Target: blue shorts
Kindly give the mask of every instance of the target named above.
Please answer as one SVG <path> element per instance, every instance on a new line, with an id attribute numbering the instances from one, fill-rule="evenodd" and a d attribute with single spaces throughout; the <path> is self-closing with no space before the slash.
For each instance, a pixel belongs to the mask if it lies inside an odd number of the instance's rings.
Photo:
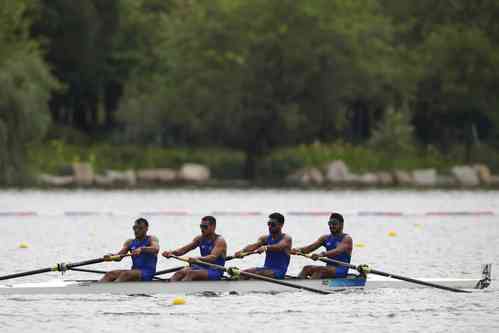
<path id="1" fill-rule="evenodd" d="M 211 269 L 197 265 L 192 265 L 190 268 L 193 270 L 206 270 L 208 273 L 208 280 L 213 280 L 213 281 L 217 280 L 221 280 L 222 277 L 224 272 L 221 270 Z"/>
<path id="2" fill-rule="evenodd" d="M 334 278 L 343 278 L 347 277 L 348 272 L 349 268 L 347 267 L 331 265 L 326 265 L 328 266 L 332 266 L 336 268 L 336 272 Z"/>
<path id="3" fill-rule="evenodd" d="M 260 267 L 256 268 L 256 270 L 257 274 L 259 271 L 268 270 L 272 271 L 275 279 L 284 279 L 286 274 L 286 270 L 277 269 L 265 267 Z"/>
<path id="4" fill-rule="evenodd" d="M 141 273 L 141 281 L 152 281 L 153 278 L 155 273 L 156 273 L 155 271 L 147 270 L 140 270 L 139 268 L 139 270 Z"/>

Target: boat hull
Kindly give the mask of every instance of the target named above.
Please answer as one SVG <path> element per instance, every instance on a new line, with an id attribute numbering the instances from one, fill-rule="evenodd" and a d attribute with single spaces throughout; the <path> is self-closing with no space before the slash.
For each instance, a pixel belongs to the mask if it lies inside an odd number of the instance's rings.
<path id="1" fill-rule="evenodd" d="M 251 293 L 272 293 L 296 291 L 298 289 L 263 281 L 250 280 L 242 281 L 227 280 L 215 281 L 169 282 L 160 281 L 142 282 L 100 283 L 94 281 L 70 281 L 58 280 L 53 282 L 9 285 L 0 286 L 0 295 L 45 294 L 103 294 L 126 295 L 183 294 L 216 293 L 236 293 L 240 294 Z M 332 292 L 353 289 L 402 288 L 428 288 L 420 285 L 403 281 L 379 277 L 366 279 L 358 276 L 340 279 L 307 280 L 293 279 L 288 281 L 298 285 L 319 289 Z M 422 280 L 450 287 L 464 289 L 473 289 L 478 288 L 479 279 L 420 279 Z"/>

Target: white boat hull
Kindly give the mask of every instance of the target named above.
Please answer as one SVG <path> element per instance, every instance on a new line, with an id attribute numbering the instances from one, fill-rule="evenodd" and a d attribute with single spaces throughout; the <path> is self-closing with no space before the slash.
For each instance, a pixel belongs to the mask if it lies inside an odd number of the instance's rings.
<path id="1" fill-rule="evenodd" d="M 0 295 L 45 294 L 104 294 L 125 295 L 144 294 L 148 295 L 161 294 L 181 294 L 216 293 L 272 293 L 296 291 L 298 289 L 263 281 L 250 280 L 244 281 L 235 281 L 231 280 L 215 281 L 171 282 L 157 281 L 145 282 L 100 283 L 93 281 L 68 281 L 58 280 L 53 282 L 7 285 L 0 286 Z M 306 280 L 293 279 L 288 281 L 295 284 L 332 292 L 349 289 L 404 288 L 429 288 L 424 286 L 403 281 L 379 277 L 375 277 L 367 279 L 357 278 L 338 279 Z M 421 279 L 421 280 L 459 289 L 474 289 L 478 288 L 479 279 Z"/>

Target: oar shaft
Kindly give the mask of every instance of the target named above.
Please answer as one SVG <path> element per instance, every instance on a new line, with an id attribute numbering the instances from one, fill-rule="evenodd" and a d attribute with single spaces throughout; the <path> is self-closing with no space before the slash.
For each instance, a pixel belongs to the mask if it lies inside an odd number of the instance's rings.
<path id="1" fill-rule="evenodd" d="M 392 274 L 372 269 L 371 270 L 370 268 L 369 273 L 396 279 L 408 282 L 413 283 L 444 290 L 463 293 L 467 293 L 471 291 L 464 290 L 433 283 L 426 281 L 414 279 L 409 277 L 401 276 L 396 274 Z"/>
<path id="2" fill-rule="evenodd" d="M 244 252 L 239 256 L 228 256 L 226 257 L 226 261 L 229 261 L 235 259 L 243 259 L 243 258 L 248 256 L 251 255 L 258 253 L 256 252 Z"/>
<path id="3" fill-rule="evenodd" d="M 180 267 L 175 267 L 170 269 L 160 270 L 162 271 L 158 271 L 153 275 L 156 276 L 171 273 L 178 271 L 188 266 L 178 266 Z"/>
<path id="4" fill-rule="evenodd" d="M 33 275 L 50 272 L 57 272 L 57 271 L 61 272 L 77 267 L 99 263 L 106 261 L 116 261 L 127 255 L 118 255 L 114 256 L 104 257 L 79 262 L 64 264 L 66 263 L 61 263 L 51 267 L 34 270 L 12 274 L 0 276 L 0 280 L 4 280 Z"/>
<path id="5" fill-rule="evenodd" d="M 268 277 L 252 273 L 241 271 L 238 269 L 240 275 L 248 277 L 255 279 L 277 284 L 297 289 L 305 290 L 317 293 L 324 294 L 330 294 L 329 292 L 322 290 L 305 286 L 295 284 L 280 280 L 275 279 Z M 225 272 L 229 272 L 230 268 L 198 260 L 194 260 L 193 263 L 206 266 L 214 269 L 221 270 Z M 181 257 L 175 256 L 171 256 L 174 258 L 185 262 L 189 262 L 189 260 Z"/>
<path id="6" fill-rule="evenodd" d="M 38 274 L 45 273 L 49 272 L 54 271 L 54 268 L 45 268 L 41 269 L 35 270 L 25 272 L 17 273 L 1 276 L 0 275 L 0 280 L 6 280 L 21 277 Z"/>
<path id="7" fill-rule="evenodd" d="M 96 270 L 87 269 L 77 268 L 72 268 L 69 270 L 76 271 L 89 273 L 102 274 L 106 274 L 107 272 L 108 271 Z M 153 280 L 164 280 L 164 279 L 153 276 Z"/>
<path id="8" fill-rule="evenodd" d="M 101 274 L 106 274 L 107 272 L 108 271 L 96 270 L 89 269 L 77 268 L 71 268 L 70 270 L 74 271 L 90 273 Z"/>
<path id="9" fill-rule="evenodd" d="M 176 272 L 188 266 L 178 266 L 180 267 L 175 267 L 170 269 L 160 270 L 162 271 L 158 271 L 153 275 L 155 276 L 172 273 Z M 235 259 L 241 259 L 246 256 L 253 254 L 255 254 L 251 252 L 247 253 L 245 253 L 240 257 L 232 256 L 228 256 L 226 257 L 226 261 L 229 261 Z"/>
<path id="10" fill-rule="evenodd" d="M 324 294 L 329 294 L 331 293 L 323 290 L 322 290 L 301 285 L 299 285 L 280 280 L 273 279 L 265 276 L 252 273 L 248 272 L 240 271 L 240 274 L 254 279 L 261 280 L 274 283 L 285 286 L 298 289 L 305 290 L 317 293 Z"/>
<path id="11" fill-rule="evenodd" d="M 433 283 L 426 281 L 415 279 L 408 277 L 402 276 L 368 268 L 367 273 L 383 276 L 408 282 L 412 283 L 449 291 L 467 293 L 470 291 L 455 288 Z M 366 270 L 362 268 L 362 265 L 356 266 L 351 264 L 336 260 L 324 257 L 320 257 L 317 259 L 323 262 L 334 264 L 354 269 L 362 273 L 366 273 Z M 310 258 L 312 257 L 306 254 L 298 254 Z"/>

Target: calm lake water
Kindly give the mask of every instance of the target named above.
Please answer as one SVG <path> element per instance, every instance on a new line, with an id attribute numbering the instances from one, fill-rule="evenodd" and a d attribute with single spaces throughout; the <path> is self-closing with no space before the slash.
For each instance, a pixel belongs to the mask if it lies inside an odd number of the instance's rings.
<path id="1" fill-rule="evenodd" d="M 190 190 L 163 191 L 0 191 L 0 240 L 1 248 L 0 275 L 51 266 L 55 263 L 91 259 L 118 250 L 126 239 L 132 236 L 132 222 L 137 217 L 149 213 L 150 233 L 158 236 L 162 250 L 175 248 L 189 241 L 198 234 L 200 216 L 213 213 L 217 218 L 217 231 L 226 237 L 230 254 L 266 232 L 266 216 L 273 211 L 284 212 L 286 217 L 285 231 L 291 235 L 295 246 L 301 246 L 328 232 L 326 212 L 337 211 L 345 214 L 345 231 L 351 234 L 356 245 L 352 260 L 354 264 L 368 264 L 377 269 L 414 277 L 478 277 L 482 263 L 493 263 L 492 276 L 499 274 L 499 191 L 318 191 L 274 190 Z M 186 296 L 186 305 L 170 305 L 175 295 L 157 295 L 145 297 L 99 295 L 95 296 L 0 296 L 0 332 L 96 332 L 141 331 L 218 332 L 224 330 L 240 332 L 266 331 L 299 332 L 303 331 L 326 332 L 499 332 L 499 288 L 496 280 L 488 290 L 471 294 L 457 294 L 431 289 L 392 289 L 340 292 L 333 295 L 321 296 L 305 292 L 294 292 L 271 295 L 262 294 L 226 295 L 214 297 Z M 60 278 L 56 272 L 14 280 L 8 282 L 47 281 Z M 263 256 L 252 256 L 236 263 L 243 268 L 262 264 Z M 297 274 L 303 265 L 309 263 L 306 258 L 293 258 L 288 273 Z M 130 266 L 126 258 L 123 262 L 95 265 L 99 270 Z M 70 272 L 64 276 L 71 279 L 99 277 L 86 273 Z M 161 258 L 157 269 L 179 266 L 178 262 Z M 438 214 L 451 212 L 482 212 L 481 215 L 458 215 Z M 33 212 L 34 216 L 16 216 L 13 212 Z M 22 241 L 30 245 L 26 250 L 18 247 Z M 395 237 L 387 236 L 390 231 L 397 233 Z"/>

